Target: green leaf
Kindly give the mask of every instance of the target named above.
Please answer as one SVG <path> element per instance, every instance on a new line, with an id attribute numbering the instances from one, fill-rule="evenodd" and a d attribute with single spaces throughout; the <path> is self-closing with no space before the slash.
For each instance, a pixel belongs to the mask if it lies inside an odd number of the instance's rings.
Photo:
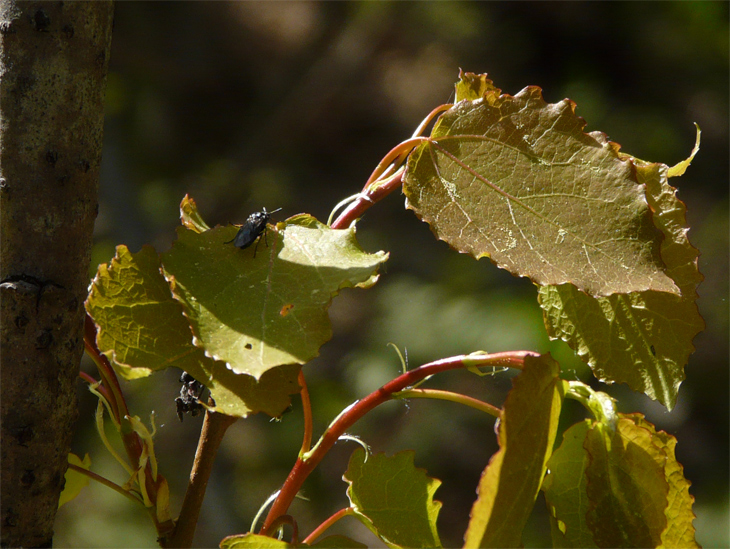
<path id="1" fill-rule="evenodd" d="M 499 95 L 501 91 L 495 87 L 490 79 L 488 79 L 486 74 L 465 73 L 460 70 L 459 79 L 455 86 L 455 103 L 465 100 L 472 101 L 479 99 L 489 94 Z"/>
<path id="2" fill-rule="evenodd" d="M 670 276 L 681 291 L 681 295 L 650 291 L 596 298 L 587 295 L 571 285 L 546 286 L 539 289 L 538 299 L 543 311 L 548 334 L 551 338 L 564 340 L 589 364 L 597 378 L 606 382 L 625 382 L 634 390 L 643 392 L 671 409 L 675 404 L 680 384 L 685 379 L 684 366 L 693 350 L 692 339 L 705 327 L 696 304 L 696 288 L 703 278 L 697 268 L 698 251 L 690 244 L 687 235 L 684 204 L 676 198 L 676 190 L 667 183 L 667 167 L 662 164 L 640 162 L 634 159 L 638 179 L 646 188 L 647 201 L 654 212 L 653 221 L 665 236 L 661 246 L 661 255 Z"/>
<path id="3" fill-rule="evenodd" d="M 572 427 L 565 433 L 563 443 L 550 460 L 543 488 L 551 514 L 553 541 L 555 547 L 697 547 L 694 535 L 692 506 L 693 500 L 688 491 L 689 485 L 674 454 L 676 439 L 663 432 L 659 432 L 639 414 L 620 414 L 614 428 L 609 424 L 587 420 Z"/>
<path id="4" fill-rule="evenodd" d="M 586 522 L 589 502 L 586 492 L 587 477 L 585 473 L 589 458 L 583 446 L 588 431 L 592 425 L 590 419 L 571 426 L 563 435 L 563 443 L 553 454 L 548 462 L 548 471 L 542 485 L 550 515 L 553 547 L 580 548 L 590 548 L 597 547 Z"/>
<path id="5" fill-rule="evenodd" d="M 296 546 L 284 541 L 267 536 L 249 533 L 245 534 L 228 536 L 221 541 L 219 545 L 220 549 L 295 549 Z"/>
<path id="6" fill-rule="evenodd" d="M 377 279 L 376 268 L 388 258 L 384 252 L 369 254 L 362 251 L 356 242 L 354 229 L 332 230 L 307 215 L 299 215 L 266 231 L 266 244 L 242 250 L 224 242 L 233 240 L 237 227 L 216 227 L 202 234 L 179 227 L 178 238 L 171 250 L 162 257 L 164 273 L 193 330 L 194 342 L 208 356 L 224 362 L 234 373 L 244 373 L 259 378 L 273 367 L 288 364 L 302 364 L 317 356 L 320 346 L 332 337 L 327 310 L 331 300 L 341 288 L 372 285 Z"/>
<path id="7" fill-rule="evenodd" d="M 667 521 L 667 526 L 662 533 L 662 547 L 699 547 L 695 538 L 695 530 L 692 523 L 695 517 L 692 508 L 694 497 L 689 494 L 690 483 L 684 476 L 682 465 L 676 460 L 675 449 L 677 442 L 676 438 L 663 431 L 657 432 L 654 426 L 643 418 L 642 414 L 619 414 L 634 423 L 634 428 L 627 422 L 626 431 L 641 430 L 647 431 L 651 436 L 652 445 L 661 451 L 657 454 L 653 454 L 659 465 L 663 467 L 665 478 L 669 486 L 669 491 L 667 497 L 667 505 L 664 511 Z"/>
<path id="8" fill-rule="evenodd" d="M 116 255 L 109 265 L 100 265 L 85 306 L 97 326 L 97 345 L 121 374 L 128 379 L 148 376 L 151 372 L 173 366 L 184 370 L 209 388 L 216 403 L 215 410 L 230 415 L 242 417 L 260 410 L 277 417 L 289 406 L 289 395 L 299 391 L 297 379 L 299 368 L 293 365 L 271 370 L 258 381 L 248 375 L 238 375 L 226 368 L 225 364 L 205 356 L 204 352 L 192 343 L 192 333 L 181 306 L 173 297 L 167 282 L 160 272 L 159 257 L 152 247 L 146 246 L 134 255 L 124 246 L 118 246 Z"/>
<path id="9" fill-rule="evenodd" d="M 700 144 L 701 131 L 698 125 L 695 122 L 696 130 L 696 141 L 695 145 L 688 158 L 680 162 L 672 167 L 668 170 L 667 176 L 670 177 L 680 176 L 684 174 L 699 150 Z"/>
<path id="10" fill-rule="evenodd" d="M 187 194 L 183 199 L 180 205 L 181 222 L 184 227 L 199 233 L 209 230 L 210 228 L 199 213 L 195 201 L 190 197 Z"/>
<path id="11" fill-rule="evenodd" d="M 465 536 L 465 547 L 522 547 L 522 531 L 529 517 L 542 481 L 555 439 L 562 402 L 566 389 L 565 382 L 559 378 L 559 365 L 548 355 L 538 357 L 526 357 L 524 369 L 513 381 L 513 387 L 505 401 L 499 431 L 500 450 L 492 457 L 480 480 L 477 499 L 472 508 L 470 521 Z"/>
<path id="12" fill-rule="evenodd" d="M 630 161 L 620 157 L 617 144 L 609 142 L 601 132 L 584 133 L 585 122 L 574 114 L 575 104 L 568 100 L 555 104 L 546 104 L 538 87 L 527 87 L 515 96 L 503 95 L 486 80 L 473 77 L 457 86 L 458 95 L 477 99 L 461 101 L 440 117 L 429 137 L 410 155 L 403 183 L 408 207 L 429 224 L 436 235 L 457 250 L 478 258 L 488 256 L 499 266 L 544 286 L 571 283 L 591 295 L 601 296 L 649 289 L 676 294 L 680 292 L 665 272 L 659 253 L 661 233 L 653 226 L 650 209 Z"/>
<path id="13" fill-rule="evenodd" d="M 441 482 L 426 475 L 425 471 L 414 467 L 414 452 L 407 451 L 388 457 L 381 453 L 367 456 L 361 448 L 352 453 L 348 469 L 342 478 L 350 484 L 347 493 L 356 516 L 375 534 L 390 547 L 441 547 L 436 525 L 441 503 L 432 499 Z"/>
<path id="14" fill-rule="evenodd" d="M 58 505 L 59 509 L 61 506 L 77 497 L 81 490 L 89 484 L 89 477 L 73 469 L 67 468 L 65 475 L 65 484 L 60 496 Z M 89 470 L 91 465 L 91 460 L 88 452 L 82 461 L 76 454 L 68 453 L 68 462 L 84 469 Z"/>

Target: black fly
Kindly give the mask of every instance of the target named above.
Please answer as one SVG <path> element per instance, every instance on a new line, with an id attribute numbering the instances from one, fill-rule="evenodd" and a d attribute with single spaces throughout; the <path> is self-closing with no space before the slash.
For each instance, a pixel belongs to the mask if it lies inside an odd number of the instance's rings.
<path id="1" fill-rule="evenodd" d="M 186 372 L 183 372 L 179 381 L 183 383 L 179 396 L 175 400 L 178 418 L 182 421 L 185 413 L 189 412 L 194 417 L 201 413 L 204 409 L 199 399 L 205 387 Z"/>
<path id="2" fill-rule="evenodd" d="M 240 228 L 234 239 L 226 242 L 226 244 L 233 242 L 234 246 L 244 250 L 256 241 L 256 246 L 254 252 L 255 257 L 259 239 L 263 232 L 266 244 L 268 246 L 266 238 L 266 226 L 272 215 L 282 209 L 281 207 L 269 213 L 264 206 L 263 211 L 252 213 Z"/>

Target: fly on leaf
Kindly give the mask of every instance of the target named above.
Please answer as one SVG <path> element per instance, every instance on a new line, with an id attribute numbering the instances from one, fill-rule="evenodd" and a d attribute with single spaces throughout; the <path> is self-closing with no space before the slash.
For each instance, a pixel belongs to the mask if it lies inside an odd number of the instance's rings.
<path id="1" fill-rule="evenodd" d="M 266 226 L 272 215 L 282 209 L 281 207 L 269 213 L 264 206 L 262 212 L 255 212 L 251 214 L 240 228 L 234 239 L 226 242 L 226 244 L 231 242 L 237 247 L 241 249 L 245 249 L 255 242 L 256 242 L 254 253 L 255 258 L 259 238 L 263 232 L 266 244 L 268 246 L 266 238 Z"/>

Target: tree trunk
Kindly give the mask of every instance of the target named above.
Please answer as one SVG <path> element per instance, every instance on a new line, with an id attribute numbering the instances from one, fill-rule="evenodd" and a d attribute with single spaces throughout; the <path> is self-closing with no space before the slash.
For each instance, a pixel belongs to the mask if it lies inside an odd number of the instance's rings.
<path id="1" fill-rule="evenodd" d="M 97 194 L 102 144 L 104 90 L 110 49 L 113 2 L 57 2 L 0 0 L 0 259 L 0 395 L 2 468 L 0 525 L 3 547 L 50 547 L 60 491 L 63 487 L 73 423 L 77 413 L 75 387 L 83 345 L 84 301 L 86 296 L 93 226 L 97 210 Z"/>

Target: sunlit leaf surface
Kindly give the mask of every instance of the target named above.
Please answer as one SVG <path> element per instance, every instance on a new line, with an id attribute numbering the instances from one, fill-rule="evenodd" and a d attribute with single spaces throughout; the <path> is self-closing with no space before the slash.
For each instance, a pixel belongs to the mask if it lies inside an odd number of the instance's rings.
<path id="1" fill-rule="evenodd" d="M 172 366 L 184 370 L 209 388 L 216 404 L 216 410 L 230 415 L 241 416 L 260 411 L 276 416 L 282 413 L 289 405 L 289 395 L 299 391 L 297 379 L 299 369 L 296 365 L 272 369 L 257 382 L 252 376 L 235 374 L 222 363 L 205 356 L 203 351 L 192 343 L 192 332 L 179 303 L 174 299 L 167 283 L 160 271 L 159 257 L 152 247 L 146 246 L 134 255 L 124 246 L 118 246 L 116 255 L 108 265 L 101 265 L 93 283 L 86 307 L 98 328 L 97 345 L 122 375 L 129 379 L 147 376 L 152 372 Z"/>
<path id="2" fill-rule="evenodd" d="M 177 240 L 170 251 L 162 256 L 163 271 L 192 328 L 195 343 L 209 357 L 225 362 L 233 372 L 249 374 L 258 379 L 269 369 L 286 364 L 302 364 L 318 355 L 320 346 L 331 338 L 331 329 L 327 309 L 333 296 L 344 287 L 371 285 L 377 278 L 377 267 L 388 258 L 384 252 L 369 254 L 362 251 L 355 240 L 354 229 L 332 230 L 306 215 L 299 215 L 267 231 L 265 241 L 243 250 L 225 242 L 233 240 L 237 227 L 219 227 L 200 233 L 179 227 Z"/>

